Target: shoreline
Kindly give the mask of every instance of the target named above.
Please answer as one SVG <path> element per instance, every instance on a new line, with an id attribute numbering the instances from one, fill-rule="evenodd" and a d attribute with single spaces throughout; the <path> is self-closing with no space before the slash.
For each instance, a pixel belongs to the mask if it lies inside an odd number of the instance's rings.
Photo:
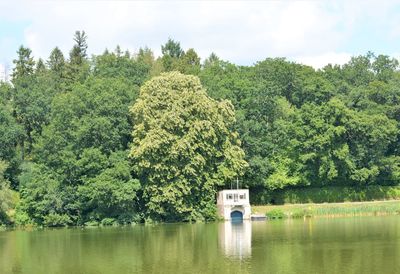
<path id="1" fill-rule="evenodd" d="M 262 205 L 252 206 L 252 214 L 261 214 L 265 215 L 271 219 L 296 218 L 311 218 L 318 217 L 331 218 L 340 217 L 373 216 L 400 215 L 400 200 L 386 200 L 382 201 L 351 202 L 333 203 L 319 203 L 297 204 L 269 205 Z"/>
<path id="2" fill-rule="evenodd" d="M 328 218 L 349 217 L 372 216 L 377 216 L 400 215 L 400 200 L 386 200 L 382 201 L 351 202 L 335 203 L 320 203 L 298 204 L 270 205 L 252 205 L 252 214 L 259 214 L 266 215 L 269 220 L 278 219 L 283 219 L 287 218 L 291 219 L 302 218 Z M 77 228 L 89 228 L 125 227 L 141 225 L 178 224 L 189 223 L 191 222 L 175 222 L 171 223 L 165 222 L 161 222 L 157 223 L 139 223 L 125 224 L 103 225 L 92 226 L 88 225 L 78 226 L 58 226 L 54 227 L 50 226 L 43 226 L 29 225 L 25 226 L 11 225 L 0 225 L 0 231 L 3 231 L 11 229 L 22 229 L 27 230 L 32 229 Z M 219 220 L 214 220 L 216 221 L 204 222 L 203 223 L 221 222 Z"/>

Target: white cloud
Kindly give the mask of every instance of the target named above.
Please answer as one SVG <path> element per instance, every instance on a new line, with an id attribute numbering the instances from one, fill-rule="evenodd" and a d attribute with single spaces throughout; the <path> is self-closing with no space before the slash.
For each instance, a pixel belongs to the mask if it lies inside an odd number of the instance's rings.
<path id="1" fill-rule="evenodd" d="M 292 58 L 295 62 L 306 64 L 311 66 L 317 69 L 323 68 L 325 66 L 329 64 L 336 65 L 334 64 L 342 65 L 346 63 L 351 59 L 352 55 L 352 54 L 348 53 L 344 53 L 328 52 L 329 53 L 324 53 L 319 55 L 309 56 L 299 56 Z"/>
<path id="2" fill-rule="evenodd" d="M 204 58 L 214 51 L 222 58 L 240 64 L 250 64 L 271 57 L 282 56 L 317 67 L 323 66 L 323 62 L 341 63 L 354 53 L 343 48 L 352 36 L 359 19 L 366 15 L 376 19 L 383 18 L 392 5 L 375 2 L 344 2 L 332 3 L 319 1 L 301 2 L 287 1 L 283 2 L 261 1 L 252 2 L 226 1 L 148 2 L 128 1 L 114 2 L 76 1 L 58 2 L 40 1 L 11 4 L 0 4 L 0 18 L 7 18 L 11 20 L 23 20 L 29 22 L 29 26 L 25 29 L 25 44 L 32 48 L 35 57 L 47 58 L 52 48 L 58 46 L 67 54 L 73 44 L 72 37 L 75 30 L 84 30 L 88 33 L 89 52 L 99 54 L 106 48 L 113 49 L 118 44 L 133 51 L 142 46 L 148 46 L 154 50 L 156 54 L 160 54 L 160 46 L 170 37 L 179 41 L 184 48 L 193 47 Z"/>
<path id="3" fill-rule="evenodd" d="M 7 79 L 7 71 L 5 65 L 1 64 L 0 65 L 0 83 L 3 82 L 5 82 Z"/>

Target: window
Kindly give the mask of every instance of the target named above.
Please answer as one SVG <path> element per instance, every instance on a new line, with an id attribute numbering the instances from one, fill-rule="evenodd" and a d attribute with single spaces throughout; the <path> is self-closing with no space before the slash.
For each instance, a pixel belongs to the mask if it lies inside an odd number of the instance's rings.
<path id="1" fill-rule="evenodd" d="M 246 195 L 244 194 L 240 194 L 239 198 L 242 200 L 246 199 Z"/>
<path id="2" fill-rule="evenodd" d="M 227 200 L 231 200 L 233 198 L 232 195 L 233 194 L 226 194 L 226 198 Z"/>

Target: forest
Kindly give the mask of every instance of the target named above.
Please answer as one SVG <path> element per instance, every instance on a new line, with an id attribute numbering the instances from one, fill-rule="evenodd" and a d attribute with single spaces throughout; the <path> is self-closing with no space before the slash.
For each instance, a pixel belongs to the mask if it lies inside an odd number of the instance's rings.
<path id="1" fill-rule="evenodd" d="M 47 60 L 35 59 L 30 49 L 23 46 L 17 49 L 11 83 L 0 83 L 0 224 L 53 226 L 126 224 L 144 222 L 205 221 L 216 219 L 215 193 L 239 180 L 241 186 L 250 189 L 253 204 L 281 203 L 291 199 L 298 202 L 323 202 L 347 200 L 359 200 L 400 197 L 400 76 L 398 59 L 372 53 L 353 57 L 344 65 L 327 65 L 319 70 L 281 58 L 267 58 L 250 66 L 241 66 L 221 59 L 214 53 L 202 61 L 193 48 L 183 49 L 178 41 L 170 39 L 161 47 L 162 56 L 156 57 L 151 49 L 144 47 L 135 52 L 125 51 L 118 46 L 99 55 L 88 56 L 88 36 L 83 30 L 74 34 L 74 46 L 66 57 L 57 46 L 50 52 Z"/>

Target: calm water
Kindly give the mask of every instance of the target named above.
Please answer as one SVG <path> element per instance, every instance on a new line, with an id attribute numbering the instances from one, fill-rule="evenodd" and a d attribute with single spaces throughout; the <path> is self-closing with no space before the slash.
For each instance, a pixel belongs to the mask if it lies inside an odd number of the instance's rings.
<path id="1" fill-rule="evenodd" d="M 388 216 L 386 217 L 372 217 L 296 220 L 245 223 L 241 224 L 220 223 L 206 224 L 176 224 L 119 228 L 72 229 L 62 229 L 31 231 L 0 231 L 0 273 L 226 273 L 400 273 L 400 216 Z"/>

